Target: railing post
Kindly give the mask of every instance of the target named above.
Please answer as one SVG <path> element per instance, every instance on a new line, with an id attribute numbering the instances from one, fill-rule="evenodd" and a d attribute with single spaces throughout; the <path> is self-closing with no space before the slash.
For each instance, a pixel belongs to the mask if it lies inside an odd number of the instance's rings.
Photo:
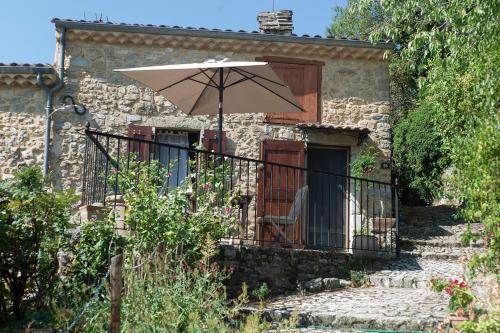
<path id="1" fill-rule="evenodd" d="M 394 188 L 395 196 L 395 203 L 396 233 L 396 255 L 399 259 L 401 252 L 400 254 L 400 249 L 399 228 L 399 181 L 397 177 L 395 180 L 395 190 Z"/>
<path id="2" fill-rule="evenodd" d="M 110 273 L 110 301 L 111 305 L 110 326 L 110 333 L 120 333 L 120 319 L 121 297 L 121 293 L 123 284 L 122 280 L 122 276 L 123 254 L 120 254 L 111 258 Z"/>

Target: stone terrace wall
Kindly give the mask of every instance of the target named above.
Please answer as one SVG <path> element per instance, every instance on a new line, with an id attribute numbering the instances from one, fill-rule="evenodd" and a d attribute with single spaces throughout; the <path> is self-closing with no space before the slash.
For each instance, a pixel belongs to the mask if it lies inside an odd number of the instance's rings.
<path id="1" fill-rule="evenodd" d="M 42 165 L 43 161 L 44 139 L 45 101 L 45 93 L 36 87 L 12 87 L 0 86 L 0 179 L 5 179 L 14 173 L 20 166 L 36 164 Z"/>
<path id="2" fill-rule="evenodd" d="M 161 128 L 180 128 L 198 130 L 205 128 L 216 128 L 216 117 L 187 117 L 164 98 L 113 71 L 116 68 L 161 64 L 200 62 L 210 58 L 240 60 L 253 60 L 259 56 L 287 56 L 276 50 L 269 54 L 255 54 L 164 48 L 141 45 L 119 45 L 68 40 L 66 48 L 66 85 L 59 95 L 71 95 L 89 111 L 83 117 L 61 107 L 57 98 L 55 108 L 62 110 L 54 115 L 51 157 L 51 168 L 54 173 L 56 185 L 67 187 L 80 187 L 84 144 L 83 129 L 86 121 L 99 130 L 125 134 L 127 126 L 131 123 L 155 126 Z M 366 126 L 372 131 L 368 140 L 376 144 L 380 151 L 381 159 L 389 156 L 390 143 L 389 122 L 389 84 L 387 62 L 375 60 L 314 58 L 324 62 L 322 89 L 323 108 L 322 122 L 327 123 Z M 303 133 L 292 126 L 274 125 L 263 123 L 263 114 L 227 115 L 224 120 L 224 127 L 227 132 L 229 153 L 258 159 L 260 142 L 266 138 L 304 140 Z M 6 127 L 13 122 L 11 113 L 4 113 L 5 108 L 19 110 L 28 102 L 31 106 L 25 110 L 36 122 L 36 130 L 29 130 L 29 124 L 18 122 L 17 131 L 43 133 L 40 117 L 46 102 L 39 91 L 35 100 L 22 92 L 7 92 L 0 88 L 1 93 L 12 95 L 8 100 L 2 99 L 1 126 Z M 305 139 L 310 142 L 326 144 L 351 146 L 351 161 L 359 150 L 356 135 L 343 134 L 329 135 L 314 132 Z M 0 168 L 10 173 L 19 159 L 13 155 L 4 153 Z M 16 143 L 20 150 L 32 147 L 24 141 L 18 141 L 16 134 L 7 134 L 7 141 Z M 37 143 L 29 159 L 42 160 L 42 151 Z M 390 180 L 389 170 L 377 170 L 376 179 Z"/>
<path id="3" fill-rule="evenodd" d="M 223 245 L 216 260 L 223 267 L 231 267 L 235 270 L 227 284 L 228 292 L 231 296 L 238 295 L 244 282 L 248 285 L 250 291 L 258 287 L 265 282 L 275 295 L 298 290 L 298 284 L 312 279 L 336 277 L 345 278 L 353 259 L 346 254 L 323 251 L 252 247 L 236 247 L 229 245 Z"/>

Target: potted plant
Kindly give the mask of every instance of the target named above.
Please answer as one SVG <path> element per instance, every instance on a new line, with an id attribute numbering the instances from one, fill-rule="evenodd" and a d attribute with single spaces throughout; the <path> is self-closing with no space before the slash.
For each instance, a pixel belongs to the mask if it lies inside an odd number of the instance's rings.
<path id="1" fill-rule="evenodd" d="M 474 301 L 474 297 L 469 288 L 465 283 L 455 279 L 431 278 L 431 289 L 437 292 L 442 292 L 444 291 L 450 296 L 448 306 L 450 313 L 446 319 L 450 323 L 452 328 L 457 328 L 462 323 L 469 320 L 469 306 Z"/>
<path id="2" fill-rule="evenodd" d="M 376 159 L 377 154 L 375 148 L 371 146 L 364 145 L 357 157 L 351 164 L 351 174 L 356 177 L 365 177 L 372 173 L 375 167 Z"/>
<path id="3" fill-rule="evenodd" d="M 380 199 L 380 216 L 376 216 L 371 218 L 372 228 L 373 232 L 378 233 L 380 233 L 389 231 L 395 226 L 396 222 L 396 218 L 391 217 L 387 217 L 385 216 L 384 205 L 384 201 Z"/>
<path id="4" fill-rule="evenodd" d="M 363 226 L 360 228 L 355 230 L 354 233 L 353 240 L 352 244 L 353 254 L 370 254 L 379 249 L 379 245 L 378 240 L 369 229 L 369 227 Z"/>

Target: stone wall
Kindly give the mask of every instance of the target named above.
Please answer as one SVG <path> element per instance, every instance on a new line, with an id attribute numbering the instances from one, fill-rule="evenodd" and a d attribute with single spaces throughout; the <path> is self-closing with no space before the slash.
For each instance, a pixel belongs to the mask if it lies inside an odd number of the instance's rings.
<path id="1" fill-rule="evenodd" d="M 83 116 L 78 116 L 60 104 L 57 98 L 55 107 L 58 111 L 53 118 L 53 132 L 50 162 L 56 185 L 67 187 L 80 187 L 84 144 L 83 129 L 87 120 L 92 127 L 104 131 L 124 134 L 130 123 L 149 125 L 161 128 L 172 128 L 198 130 L 205 128 L 216 128 L 216 117 L 188 117 L 165 99 L 149 89 L 137 86 L 135 82 L 113 71 L 112 69 L 157 64 L 200 62 L 210 58 L 240 60 L 252 60 L 260 56 L 287 56 L 276 49 L 270 54 L 258 54 L 166 48 L 154 46 L 126 44 L 122 45 L 68 40 L 66 47 L 66 86 L 58 95 L 71 95 L 89 111 Z M 387 63 L 381 60 L 316 58 L 324 63 L 322 78 L 322 122 L 326 123 L 365 126 L 371 130 L 368 141 L 378 146 L 381 161 L 389 156 L 390 149 L 389 116 L 389 84 Z M 351 162 L 359 151 L 356 134 L 331 134 L 312 132 L 307 135 L 295 127 L 264 123 L 264 114 L 227 115 L 224 120 L 224 127 L 227 133 L 229 153 L 258 159 L 260 142 L 266 138 L 300 140 L 314 143 L 351 146 Z M 26 102 L 26 95 L 21 91 L 0 89 L 1 93 L 10 97 L 2 100 L 1 126 L 11 126 L 13 110 L 22 109 Z M 16 130 L 27 132 L 28 140 L 16 145 L 20 151 L 24 149 L 24 142 L 33 141 L 44 128 L 39 125 L 44 105 L 42 92 L 36 91 L 36 101 L 32 99 L 33 106 L 26 110 L 36 122 L 36 130 L 32 131 L 23 122 L 16 125 Z M 8 165 L 17 165 L 13 154 L 4 154 L 0 166 L 6 173 L 14 171 Z M 385 180 L 390 180 L 390 171 L 377 169 L 374 178 Z M 38 142 L 29 159 L 39 161 L 43 158 Z M 8 133 L 5 140 L 17 143 L 16 134 Z"/>
<path id="2" fill-rule="evenodd" d="M 216 261 L 223 267 L 233 268 L 234 272 L 227 283 L 228 293 L 232 296 L 238 295 L 241 291 L 242 284 L 246 283 L 251 291 L 266 282 L 273 295 L 296 291 L 305 282 L 317 278 L 328 278 L 333 277 L 346 278 L 353 263 L 353 259 L 347 254 L 323 251 L 252 247 L 235 247 L 228 245 L 223 245 Z"/>
<path id="3" fill-rule="evenodd" d="M 43 161 L 44 139 L 45 102 L 45 93 L 35 86 L 27 87 L 14 87 L 0 86 L 0 179 L 5 179 L 14 173 L 20 166 L 36 164 L 42 165 Z"/>

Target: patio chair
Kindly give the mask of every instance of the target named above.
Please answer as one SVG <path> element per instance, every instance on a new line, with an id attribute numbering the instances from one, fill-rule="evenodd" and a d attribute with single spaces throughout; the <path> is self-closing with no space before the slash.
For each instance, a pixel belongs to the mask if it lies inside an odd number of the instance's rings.
<path id="1" fill-rule="evenodd" d="M 283 237 L 286 243 L 291 243 L 287 236 L 286 231 L 287 226 L 294 226 L 299 220 L 301 218 L 305 216 L 305 208 L 307 200 L 308 192 L 308 186 L 306 185 L 297 190 L 293 203 L 288 215 L 284 216 L 274 215 L 266 215 L 262 217 L 257 217 L 257 224 L 269 224 L 278 232 L 279 236 Z M 281 228 L 283 225 L 285 228 L 285 233 Z"/>

